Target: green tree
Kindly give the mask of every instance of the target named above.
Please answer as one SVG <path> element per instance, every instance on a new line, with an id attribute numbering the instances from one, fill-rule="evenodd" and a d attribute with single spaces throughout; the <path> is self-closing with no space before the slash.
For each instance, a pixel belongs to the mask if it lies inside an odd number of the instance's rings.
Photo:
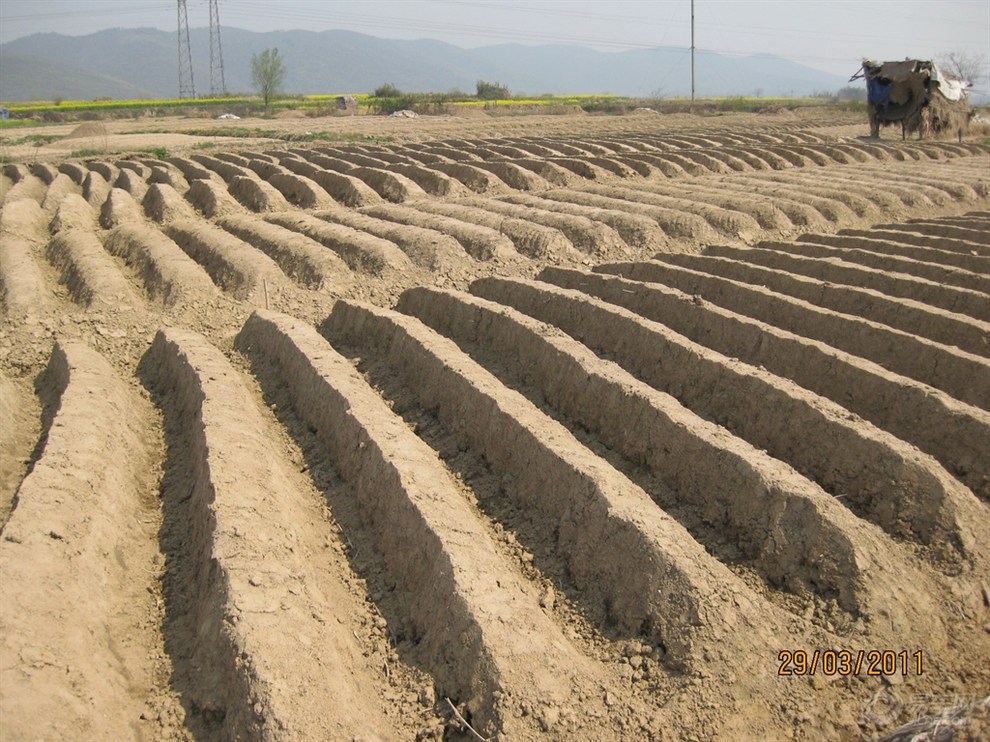
<path id="1" fill-rule="evenodd" d="M 270 101 L 279 93 L 286 74 L 286 67 L 277 48 L 265 50 L 259 54 L 252 55 L 251 62 L 252 80 L 256 89 L 261 96 L 267 111 Z"/>
<path id="2" fill-rule="evenodd" d="M 477 98 L 483 100 L 490 100 L 507 99 L 511 96 L 508 87 L 497 82 L 492 83 L 482 80 L 478 80 L 476 85 L 477 93 Z"/>
<path id="3" fill-rule="evenodd" d="M 373 93 L 373 96 L 377 98 L 393 98 L 400 97 L 402 94 L 398 87 L 391 83 L 384 83 L 376 88 Z"/>

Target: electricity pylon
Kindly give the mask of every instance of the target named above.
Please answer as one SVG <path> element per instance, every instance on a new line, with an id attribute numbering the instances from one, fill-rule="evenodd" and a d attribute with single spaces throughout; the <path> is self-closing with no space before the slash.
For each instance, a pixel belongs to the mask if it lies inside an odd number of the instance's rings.
<path id="1" fill-rule="evenodd" d="M 218 0 L 209 0 L 210 20 L 210 58 L 211 80 L 211 96 L 226 95 L 227 91 L 225 84 L 218 5 Z"/>
<path id="2" fill-rule="evenodd" d="M 196 94 L 193 73 L 191 50 L 189 35 L 186 0 L 177 0 L 178 26 L 178 62 L 179 98 L 195 98 Z"/>

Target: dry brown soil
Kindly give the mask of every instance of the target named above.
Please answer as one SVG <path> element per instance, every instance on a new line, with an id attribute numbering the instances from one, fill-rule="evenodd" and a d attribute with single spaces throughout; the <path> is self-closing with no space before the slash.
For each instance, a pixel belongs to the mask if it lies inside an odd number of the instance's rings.
<path id="1" fill-rule="evenodd" d="M 0 179 L 0 736 L 5 740 L 325 739 L 652 740 L 875 739 L 936 713 L 966 740 L 987 735 L 990 641 L 990 145 L 980 142 L 865 140 L 866 121 L 804 113 L 775 116 L 590 116 L 242 121 L 231 124 L 393 137 L 389 143 L 303 145 L 187 136 L 204 121 L 156 120 L 170 134 L 133 134 L 148 122 L 115 122 L 42 147 L 10 148 Z M 68 159 L 79 148 L 107 153 L 91 160 Z M 164 162 L 138 151 L 164 145 Z"/>

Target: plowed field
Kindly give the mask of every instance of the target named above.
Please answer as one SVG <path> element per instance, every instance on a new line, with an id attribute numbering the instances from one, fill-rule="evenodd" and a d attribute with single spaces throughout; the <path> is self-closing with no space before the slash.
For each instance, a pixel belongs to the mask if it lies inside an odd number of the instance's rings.
<path id="1" fill-rule="evenodd" d="M 618 127 L 583 119 L 573 133 L 522 119 L 429 137 L 429 123 L 387 145 L 191 150 L 163 161 L 130 157 L 7 164 L 0 175 L 0 573 L 0 725 L 3 739 L 820 740 L 877 738 L 914 719 L 985 698 L 990 690 L 990 146 L 977 142 L 861 140 L 842 127 L 804 121 L 679 123 L 639 116 Z M 990 731 L 987 708 L 956 723 L 974 739 Z"/>

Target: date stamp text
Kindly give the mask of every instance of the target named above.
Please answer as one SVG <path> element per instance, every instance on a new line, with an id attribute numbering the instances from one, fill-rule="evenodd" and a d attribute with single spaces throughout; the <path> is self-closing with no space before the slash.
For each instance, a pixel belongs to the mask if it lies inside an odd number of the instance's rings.
<path id="1" fill-rule="evenodd" d="M 811 676 L 815 675 L 836 676 L 847 676 L 864 674 L 868 676 L 919 675 L 924 674 L 924 653 L 920 650 L 914 652 L 889 650 L 798 650 L 781 650 L 778 655 L 778 676 Z"/>

